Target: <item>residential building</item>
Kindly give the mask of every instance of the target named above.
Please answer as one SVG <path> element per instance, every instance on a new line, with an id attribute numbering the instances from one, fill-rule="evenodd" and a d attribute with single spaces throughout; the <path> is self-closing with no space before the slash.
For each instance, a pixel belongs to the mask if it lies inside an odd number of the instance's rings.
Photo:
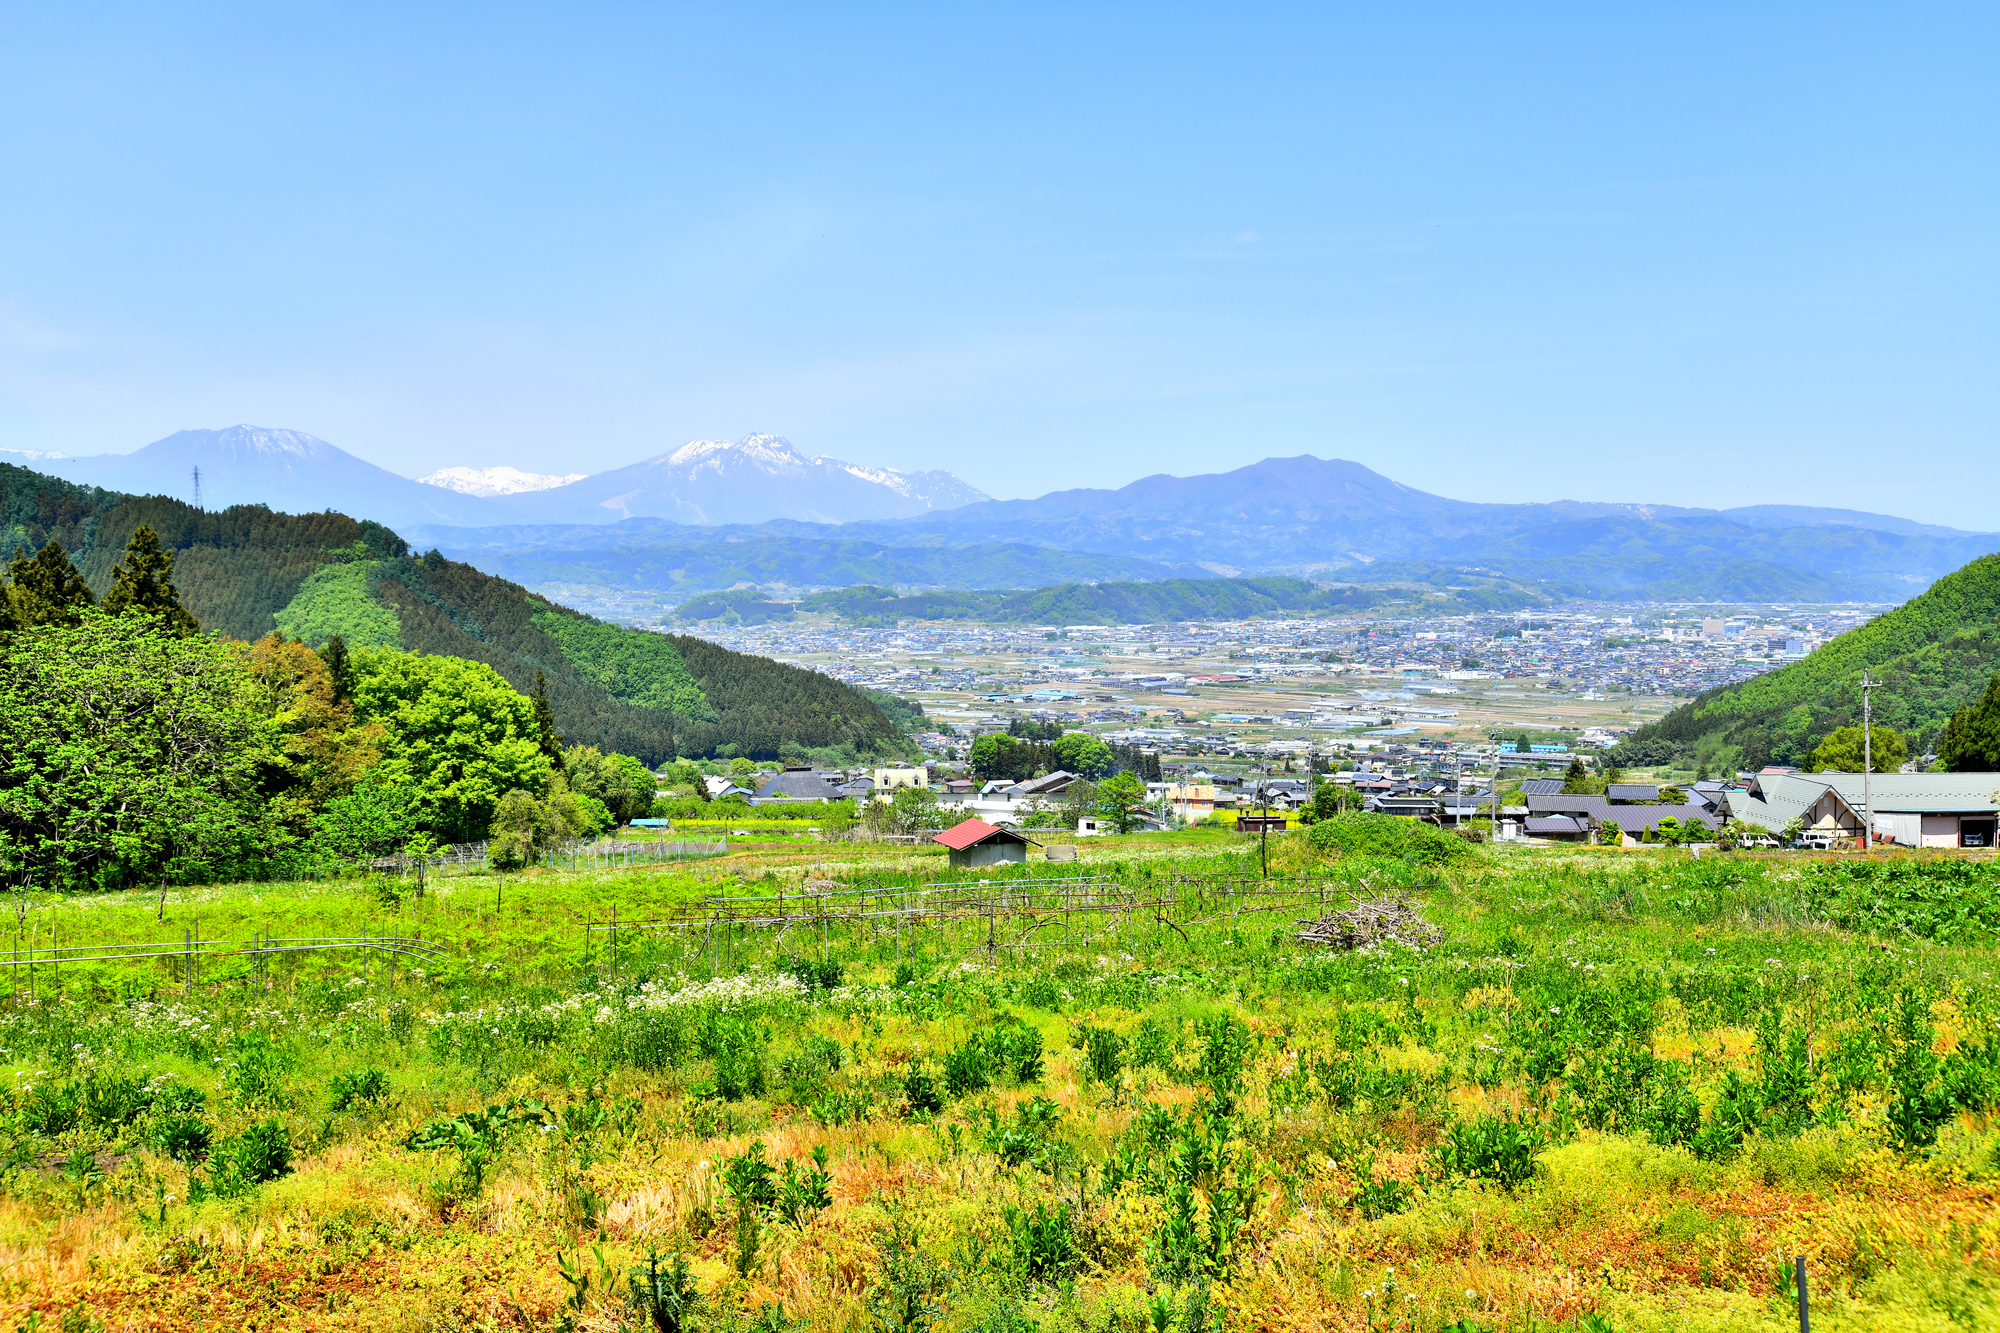
<path id="1" fill-rule="evenodd" d="M 1729 816 L 1777 833 L 1797 819 L 1814 841 L 1857 839 L 1863 826 L 1864 803 L 1872 803 L 1874 840 L 1912 847 L 1994 847 L 2000 811 L 2000 773 L 1931 774 L 1878 774 L 1822 773 L 1765 770 L 1752 777 L 1746 790 L 1728 790 L 1722 794 Z"/>
<path id="2" fill-rule="evenodd" d="M 932 837 L 933 841 L 948 847 L 951 867 L 968 869 L 1001 864 L 1026 862 L 1028 848 L 1041 845 L 1011 830 L 997 827 L 974 818 Z"/>

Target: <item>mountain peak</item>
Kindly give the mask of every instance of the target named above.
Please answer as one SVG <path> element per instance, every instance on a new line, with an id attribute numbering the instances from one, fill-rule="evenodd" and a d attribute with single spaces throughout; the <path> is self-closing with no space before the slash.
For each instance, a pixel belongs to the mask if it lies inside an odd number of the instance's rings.
<path id="1" fill-rule="evenodd" d="M 496 466 L 483 469 L 456 466 L 442 469 L 418 478 L 419 482 L 475 496 L 486 497 L 552 489 L 586 479 L 587 474 L 575 473 L 559 476 L 525 472 L 508 466 Z"/>
<path id="2" fill-rule="evenodd" d="M 986 499 L 982 493 L 942 471 L 907 472 L 854 464 L 826 456 L 804 454 L 782 435 L 754 432 L 736 440 L 695 440 L 629 467 L 609 471 L 544 495 L 505 500 L 509 506 L 544 522 L 603 522 L 648 516 L 699 525 L 757 522 L 780 518 L 829 523 L 907 517 Z"/>

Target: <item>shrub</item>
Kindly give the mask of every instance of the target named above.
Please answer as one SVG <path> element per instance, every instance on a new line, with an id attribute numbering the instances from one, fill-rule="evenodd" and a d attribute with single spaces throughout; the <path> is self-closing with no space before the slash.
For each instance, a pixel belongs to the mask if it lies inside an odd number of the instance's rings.
<path id="1" fill-rule="evenodd" d="M 826 1169 L 828 1151 L 824 1145 L 817 1145 L 812 1149 L 810 1166 L 805 1166 L 795 1159 L 785 1161 L 778 1185 L 776 1211 L 789 1225 L 802 1227 L 821 1211 L 831 1205 L 830 1175 Z"/>
<path id="2" fill-rule="evenodd" d="M 1066 1201 L 1053 1209 L 1039 1199 L 1030 1210 L 1008 1206 L 1004 1214 L 1017 1270 L 1029 1281 L 1046 1281 L 1062 1275 L 1083 1257 L 1074 1235 L 1072 1206 Z"/>
<path id="3" fill-rule="evenodd" d="M 1370 1179 L 1359 1188 L 1349 1202 L 1369 1220 L 1375 1220 L 1405 1211 L 1413 1201 L 1415 1189 L 1407 1183 L 1390 1178 Z"/>
<path id="4" fill-rule="evenodd" d="M 844 984 L 844 964 L 837 961 L 816 961 L 808 958 L 792 957 L 781 963 L 779 970 L 794 977 L 807 992 L 827 992 L 838 988 Z"/>
<path id="5" fill-rule="evenodd" d="M 387 1093 L 386 1074 L 379 1068 L 371 1066 L 356 1070 L 341 1071 L 334 1076 L 329 1085 L 330 1111 L 337 1114 L 363 1103 L 372 1104 L 381 1100 Z"/>
<path id="6" fill-rule="evenodd" d="M 1108 1029 L 1085 1024 L 1074 1033 L 1073 1044 L 1083 1049 L 1085 1066 L 1092 1078 L 1102 1084 L 1109 1084 L 1115 1081 L 1123 1066 L 1125 1041 L 1118 1034 Z"/>
<path id="7" fill-rule="evenodd" d="M 82 1091 L 74 1084 L 38 1084 L 22 1097 L 17 1115 L 22 1130 L 29 1134 L 52 1138 L 64 1133 L 83 1122 Z"/>
<path id="8" fill-rule="evenodd" d="M 215 1148 L 211 1161 L 211 1178 L 215 1192 L 223 1197 L 231 1197 L 267 1181 L 279 1178 L 291 1171 L 292 1147 L 289 1130 L 277 1119 L 269 1119 L 252 1125 L 240 1134 L 225 1140 Z"/>
<path id="9" fill-rule="evenodd" d="M 948 1053 L 943 1061 L 946 1086 L 951 1096 L 956 1098 L 987 1089 L 992 1083 L 991 1061 L 986 1047 L 975 1035 Z"/>
<path id="10" fill-rule="evenodd" d="M 1306 834 L 1308 845 L 1321 854 L 1400 858 L 1422 866 L 1441 866 L 1474 853 L 1473 844 L 1431 824 L 1409 817 L 1346 812 L 1315 822 Z"/>
<path id="11" fill-rule="evenodd" d="M 934 1115 L 944 1108 L 944 1098 L 935 1081 L 923 1066 L 913 1064 L 906 1072 L 903 1079 L 903 1091 L 906 1103 L 914 1115 Z"/>
<path id="12" fill-rule="evenodd" d="M 1434 1161 L 1440 1173 L 1464 1178 L 1493 1180 L 1511 1191 L 1534 1176 L 1537 1154 L 1550 1142 L 1543 1126 L 1508 1116 L 1482 1115 L 1472 1122 L 1460 1121 L 1450 1125 L 1444 1139 L 1434 1151 Z"/>
<path id="13" fill-rule="evenodd" d="M 686 1318 L 700 1302 L 699 1290 L 685 1257 L 677 1253 L 667 1255 L 665 1266 L 658 1251 L 649 1249 L 646 1262 L 630 1269 L 627 1275 L 628 1299 L 636 1314 L 656 1333 L 682 1333 Z"/>
<path id="14" fill-rule="evenodd" d="M 185 1165 L 190 1165 L 208 1156 L 212 1140 L 212 1131 L 205 1122 L 195 1116 L 177 1115 L 159 1121 L 153 1128 L 152 1139 L 154 1146 L 169 1157 Z"/>

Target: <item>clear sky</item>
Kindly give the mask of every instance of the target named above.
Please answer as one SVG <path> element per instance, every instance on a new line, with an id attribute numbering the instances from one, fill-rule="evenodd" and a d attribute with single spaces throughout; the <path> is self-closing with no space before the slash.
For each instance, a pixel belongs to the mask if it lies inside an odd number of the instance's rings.
<path id="1" fill-rule="evenodd" d="M 1991 5 L 986 6 L 298 5 L 0 6 L 0 447 L 122 453 L 178 429 L 246 423 L 302 429 L 408 476 L 450 464 L 599 472 L 697 439 L 779 432 L 804 450 L 901 468 L 943 467 L 1002 497 L 1305 453 L 1356 459 L 1410 485 L 1462 498 L 1833 504 L 1997 529 L 2000 11 Z"/>

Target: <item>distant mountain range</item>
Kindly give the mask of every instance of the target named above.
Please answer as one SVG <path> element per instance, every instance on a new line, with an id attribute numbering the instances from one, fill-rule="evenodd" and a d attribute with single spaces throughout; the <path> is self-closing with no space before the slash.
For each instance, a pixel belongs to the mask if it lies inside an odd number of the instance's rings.
<path id="1" fill-rule="evenodd" d="M 945 471 L 902 472 L 802 454 L 781 436 L 753 434 L 735 442 L 695 441 L 635 464 L 592 476 L 546 477 L 509 468 L 446 468 L 413 482 L 304 432 L 239 425 L 222 430 L 183 430 L 129 454 L 76 457 L 45 451 L 0 450 L 0 460 L 117 492 L 166 495 L 193 503 L 198 469 L 201 503 L 208 508 L 256 502 L 287 513 L 333 508 L 397 526 L 440 523 L 457 526 L 608 522 L 654 516 L 692 525 L 762 522 L 781 518 L 823 523 L 893 519 L 988 499 Z"/>
<path id="2" fill-rule="evenodd" d="M 737 442 L 693 441 L 673 451 L 554 490 L 505 500 L 516 523 L 601 523 L 640 517 L 664 518 L 690 525 L 757 523 L 779 518 L 825 523 L 897 518 L 987 500 L 985 495 L 942 470 L 907 473 L 800 454 L 786 439 L 773 435 L 750 435 Z"/>
<path id="3" fill-rule="evenodd" d="M 1390 585 L 1446 593 L 1499 580 L 1545 599 L 1697 601 L 1900 601 L 1980 555 L 2000 549 L 2000 537 L 1842 509 L 1767 504 L 1723 511 L 1653 505 L 1579 502 L 1490 504 L 1449 499 L 1406 487 L 1356 463 L 1307 457 L 1265 460 L 1225 474 L 1192 477 L 1152 476 L 1119 490 L 1063 490 L 1032 500 L 987 500 L 906 518 L 827 525 L 776 523 L 719 528 L 633 524 L 469 531 L 431 524 L 411 531 L 412 541 L 487 562 L 534 587 L 540 574 L 575 598 L 585 586 L 656 588 L 667 598 L 746 584 L 814 587 L 863 582 L 914 589 L 1035 588 L 1053 583 L 1198 575 L 1233 577 L 1282 574 L 1341 584 Z M 704 561 L 692 548 L 714 551 L 718 537 L 752 560 Z M 1130 562 L 1123 571 L 1086 571 L 1078 562 L 1094 557 Z M 881 563 L 882 575 L 869 577 L 856 559 L 828 559 L 830 550 Z"/>
<path id="4" fill-rule="evenodd" d="M 1197 575 L 1287 575 L 1340 584 L 1394 584 L 1443 592 L 1497 578 L 1549 598 L 1699 601 L 1901 601 L 1974 558 L 2000 549 L 2000 537 L 1856 511 L 1776 504 L 1717 510 L 1630 503 L 1485 504 L 1421 492 L 1345 459 L 1271 458 L 1218 475 L 1147 477 L 1121 488 L 1060 490 L 1031 500 L 992 500 L 944 471 L 901 473 L 802 454 L 778 435 L 696 442 L 629 466 L 563 483 L 510 469 L 446 469 L 421 483 L 397 476 L 301 432 L 244 427 L 182 432 L 126 456 L 33 459 L 36 469 L 115 490 L 191 498 L 193 469 L 200 467 L 205 505 L 258 501 L 280 510 L 337 509 L 390 524 L 412 540 L 594 606 L 668 607 L 701 592 L 746 585 L 807 589 L 866 583 L 910 589 L 1037 588 L 1057 584 Z"/>

